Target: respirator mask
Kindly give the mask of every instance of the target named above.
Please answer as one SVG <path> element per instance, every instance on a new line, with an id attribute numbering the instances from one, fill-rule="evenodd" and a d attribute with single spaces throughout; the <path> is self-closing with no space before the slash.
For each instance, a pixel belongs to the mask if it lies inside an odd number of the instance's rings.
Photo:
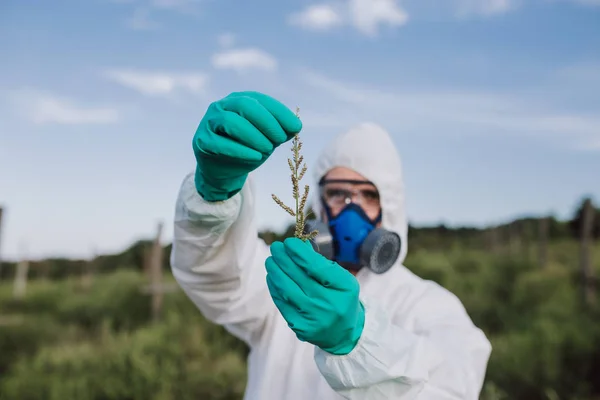
<path id="1" fill-rule="evenodd" d="M 382 274 L 391 268 L 398 258 L 401 248 L 401 240 L 399 235 L 395 233 L 375 226 L 381 221 L 381 210 L 375 219 L 370 219 L 367 213 L 375 210 L 380 209 L 379 196 L 374 184 L 370 181 L 354 180 L 328 180 L 322 179 L 319 184 L 321 202 L 327 217 L 328 223 L 317 220 L 306 221 L 306 232 L 318 230 L 318 234 L 311 242 L 314 249 L 325 257 L 336 262 L 348 270 L 355 271 L 365 267 L 378 274 Z"/>

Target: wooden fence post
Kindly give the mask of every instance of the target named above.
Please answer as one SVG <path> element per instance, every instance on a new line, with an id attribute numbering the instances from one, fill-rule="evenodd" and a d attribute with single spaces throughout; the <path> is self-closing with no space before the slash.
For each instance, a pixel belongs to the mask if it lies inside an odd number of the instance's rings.
<path id="1" fill-rule="evenodd" d="M 163 281 L 163 267 L 162 263 L 163 257 L 163 248 L 160 241 L 164 223 L 160 222 L 157 228 L 157 232 L 154 240 L 151 245 L 144 250 L 144 265 L 143 270 L 144 276 L 148 279 L 149 284 L 141 288 L 142 293 L 151 295 L 151 309 L 153 322 L 156 323 L 160 321 L 162 316 L 163 302 L 164 294 L 178 291 L 180 287 L 176 284 L 165 284 Z"/>
<path id="2" fill-rule="evenodd" d="M 595 210 L 590 199 L 588 199 L 584 202 L 583 209 L 580 249 L 580 263 L 583 288 L 583 297 L 586 304 L 592 304 L 595 300 L 595 284 L 591 256 L 592 229 L 593 227 Z"/>

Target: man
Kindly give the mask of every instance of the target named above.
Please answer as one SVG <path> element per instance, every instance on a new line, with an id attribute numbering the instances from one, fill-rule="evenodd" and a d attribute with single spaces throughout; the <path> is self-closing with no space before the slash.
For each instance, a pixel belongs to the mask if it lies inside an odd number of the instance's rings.
<path id="1" fill-rule="evenodd" d="M 258 238 L 255 216 L 256 195 L 249 174 L 261 165 L 278 147 L 301 131 L 301 122 L 286 106 L 269 96 L 255 92 L 238 92 L 210 105 L 194 136 L 193 147 L 197 163 L 196 171 L 184 179 L 177 201 L 172 259 L 172 271 L 179 284 L 207 319 L 223 326 L 250 346 L 246 399 L 303 399 L 478 399 L 483 382 L 491 347 L 485 336 L 472 322 L 458 298 L 437 284 L 418 278 L 402 265 L 407 252 L 407 225 L 400 160 L 391 139 L 383 129 L 373 124 L 363 124 L 339 136 L 323 152 L 313 170 L 320 187 L 315 206 L 317 214 L 330 230 L 334 252 L 330 259 L 344 259 L 344 267 L 321 254 L 312 244 L 293 237 L 268 246 Z M 373 231 L 399 245 L 396 251 L 378 253 L 383 260 L 392 256 L 392 267 L 383 272 L 356 259 L 358 253 L 370 254 L 381 246 L 365 250 L 366 237 Z"/>

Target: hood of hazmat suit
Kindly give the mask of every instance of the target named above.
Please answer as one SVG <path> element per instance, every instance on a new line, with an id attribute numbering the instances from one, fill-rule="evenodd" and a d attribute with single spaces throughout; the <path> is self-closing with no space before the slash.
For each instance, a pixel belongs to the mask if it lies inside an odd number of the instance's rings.
<path id="1" fill-rule="evenodd" d="M 379 275 L 363 267 L 356 276 L 360 286 L 360 298 L 365 307 L 365 326 L 356 347 L 346 355 L 333 355 L 297 338 L 279 312 L 270 296 L 266 283 L 265 261 L 270 255 L 269 247 L 259 238 L 254 214 L 257 199 L 251 174 L 242 191 L 226 201 L 211 203 L 204 201 L 195 190 L 193 171 L 184 178 L 176 203 L 173 246 L 171 257 L 172 272 L 181 287 L 207 319 L 222 326 L 250 346 L 245 400 L 354 399 L 358 400 L 409 399 L 433 400 L 438 399 L 474 400 L 479 398 L 491 350 L 490 344 L 483 332 L 474 325 L 459 299 L 452 293 L 435 283 L 421 279 L 403 266 L 408 247 L 407 226 L 401 163 L 392 140 L 384 128 L 372 123 L 364 123 L 339 135 L 323 151 L 311 171 L 316 182 L 334 166 L 351 168 L 373 182 L 379 190 L 382 210 L 382 227 L 401 236 L 401 251 L 393 267 Z M 312 207 L 320 215 L 321 205 L 317 198 Z"/>
<path id="2" fill-rule="evenodd" d="M 381 228 L 400 235 L 400 252 L 395 264 L 401 266 L 407 254 L 408 244 L 407 236 L 408 228 L 404 199 L 404 190 L 401 161 L 395 146 L 391 138 L 383 128 L 373 123 L 363 123 L 346 132 L 339 135 L 322 151 L 313 169 L 314 188 L 316 189 L 320 180 L 334 167 L 345 167 L 357 172 L 376 185 L 379 193 L 382 211 Z M 323 205 L 318 194 L 313 199 L 313 208 L 316 215 L 321 217 Z"/>

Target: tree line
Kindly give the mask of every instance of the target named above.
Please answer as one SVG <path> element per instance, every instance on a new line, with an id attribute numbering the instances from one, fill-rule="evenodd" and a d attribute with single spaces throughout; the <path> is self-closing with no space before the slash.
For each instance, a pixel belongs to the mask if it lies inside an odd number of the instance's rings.
<path id="1" fill-rule="evenodd" d="M 567 220 L 560 220 L 551 215 L 518 218 L 505 223 L 483 228 L 471 227 L 449 227 L 443 224 L 435 226 L 423 226 L 409 225 L 409 245 L 411 250 L 425 248 L 443 250 L 460 244 L 477 248 L 486 248 L 493 251 L 502 244 L 508 244 L 508 250 L 539 241 L 541 235 L 545 240 L 552 241 L 566 239 L 581 239 L 586 204 L 591 207 L 593 220 L 590 237 L 594 241 L 600 239 L 600 209 L 594 205 L 591 198 L 582 199 L 573 216 Z M 154 239 L 143 238 L 137 241 L 119 253 L 99 255 L 90 260 L 66 258 L 49 258 L 38 260 L 29 260 L 28 278 L 59 279 L 91 273 L 109 273 L 121 268 L 144 270 L 148 268 L 149 257 Z M 294 235 L 295 224 L 291 223 L 282 233 L 269 230 L 259 232 L 259 236 L 268 244 Z M 14 278 L 18 261 L 0 261 L 0 280 Z M 169 262 L 171 250 L 171 243 L 163 248 L 161 265 L 163 269 L 170 269 Z M 2 213 L 0 210 L 0 222 Z"/>

